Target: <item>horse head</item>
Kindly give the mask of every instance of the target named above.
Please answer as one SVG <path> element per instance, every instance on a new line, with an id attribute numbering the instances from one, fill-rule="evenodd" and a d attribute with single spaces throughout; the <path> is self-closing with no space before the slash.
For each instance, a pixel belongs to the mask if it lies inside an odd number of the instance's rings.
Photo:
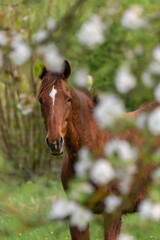
<path id="1" fill-rule="evenodd" d="M 41 81 L 38 98 L 41 105 L 41 111 L 44 122 L 47 132 L 46 143 L 50 150 L 53 155 L 58 155 L 63 153 L 64 147 L 64 138 L 66 134 L 67 130 L 67 126 L 72 113 L 71 104 L 72 98 L 71 100 L 71 95 L 70 91 L 66 86 L 66 82 L 71 73 L 71 69 L 68 61 L 64 61 L 61 73 L 53 72 L 49 71 L 44 67 L 41 75 L 40 76 Z"/>

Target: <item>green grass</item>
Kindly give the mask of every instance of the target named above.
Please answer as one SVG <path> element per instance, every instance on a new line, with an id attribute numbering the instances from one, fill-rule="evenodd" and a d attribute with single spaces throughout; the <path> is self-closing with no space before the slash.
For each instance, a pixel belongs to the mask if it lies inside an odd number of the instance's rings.
<path id="1" fill-rule="evenodd" d="M 45 215 L 46 216 L 49 211 L 51 207 L 52 202 L 56 200 L 59 196 L 65 196 L 60 181 L 49 181 L 44 178 L 39 178 L 34 180 L 36 181 L 22 183 L 11 181 L 10 187 L 6 188 L 5 195 L 3 191 L 3 196 L 2 200 L 6 199 L 5 203 L 7 203 L 8 209 L 4 208 L 2 203 L 0 206 L 0 231 L 6 232 L 6 236 L 3 236 L 2 239 L 7 240 L 17 240 L 21 239 L 26 240 L 53 240 L 51 239 L 61 240 L 70 239 L 70 236 L 67 222 L 63 223 L 50 222 L 43 225 L 38 225 L 45 221 L 41 221 Z M 129 233 L 132 237 L 133 235 L 135 240 L 145 240 L 153 238 L 155 240 L 159 240 L 160 238 L 159 223 L 153 223 L 143 222 L 139 221 L 137 214 L 129 215 L 123 216 L 123 224 L 122 231 Z M 102 216 L 95 216 L 95 220 L 91 223 L 90 233 L 91 231 L 91 240 L 103 240 Z M 15 209 L 12 209 L 14 205 Z M 31 225 L 27 224 L 31 222 Z"/>

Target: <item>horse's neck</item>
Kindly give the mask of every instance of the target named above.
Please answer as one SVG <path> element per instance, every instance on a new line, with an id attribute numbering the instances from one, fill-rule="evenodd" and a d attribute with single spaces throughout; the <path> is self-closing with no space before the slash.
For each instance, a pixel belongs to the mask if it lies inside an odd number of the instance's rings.
<path id="1" fill-rule="evenodd" d="M 74 158 L 77 158 L 77 154 L 79 150 L 82 146 L 86 146 L 88 148 L 92 151 L 96 149 L 97 148 L 102 147 L 104 143 L 107 139 L 108 135 L 106 131 L 99 131 L 97 124 L 93 116 L 93 111 L 94 105 L 92 99 L 85 94 L 85 93 L 77 91 L 74 91 L 72 99 L 73 99 L 72 104 L 72 119 L 68 125 L 68 129 L 65 140 L 66 144 L 66 147 L 68 154 L 74 156 Z"/>

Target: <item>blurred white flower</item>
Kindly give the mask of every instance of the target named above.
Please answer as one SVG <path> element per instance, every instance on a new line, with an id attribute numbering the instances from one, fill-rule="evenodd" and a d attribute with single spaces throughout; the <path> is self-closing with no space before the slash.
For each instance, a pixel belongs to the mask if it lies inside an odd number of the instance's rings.
<path id="1" fill-rule="evenodd" d="M 87 148 L 81 148 L 78 155 L 79 155 L 79 159 L 78 160 L 75 164 L 74 169 L 75 167 L 76 175 L 82 177 L 83 177 L 91 167 L 92 166 L 92 162 L 90 158 L 89 152 Z"/>
<path id="2" fill-rule="evenodd" d="M 122 67 L 117 71 L 115 79 L 115 85 L 118 91 L 123 94 L 127 93 L 134 88 L 135 88 L 136 84 L 136 80 L 135 76 L 131 73 L 129 67 L 125 66 L 123 67 Z"/>
<path id="3" fill-rule="evenodd" d="M 33 112 L 33 109 L 31 108 L 27 108 L 21 111 L 22 113 L 22 115 L 27 115 Z"/>
<path id="4" fill-rule="evenodd" d="M 151 64 L 149 66 L 148 70 L 153 74 L 160 75 L 160 63 L 156 61 L 155 61 L 151 62 Z"/>
<path id="5" fill-rule="evenodd" d="M 23 64 L 30 58 L 31 54 L 31 50 L 29 46 L 24 42 L 19 39 L 14 39 L 12 43 L 13 51 L 12 50 L 9 54 L 10 59 L 12 60 L 14 64 L 18 66 Z"/>
<path id="6" fill-rule="evenodd" d="M 146 71 L 144 71 L 141 76 L 141 79 L 143 83 L 145 86 L 150 88 L 151 86 L 152 88 L 154 83 L 150 73 Z"/>
<path id="7" fill-rule="evenodd" d="M 115 154 L 122 160 L 126 161 L 131 160 L 135 160 L 135 159 L 137 156 L 137 150 L 135 148 L 131 148 L 130 144 L 126 140 L 114 139 L 110 141 L 106 144 L 106 145 L 104 149 L 104 151 L 106 155 L 106 156 L 110 156 L 114 154 Z"/>
<path id="8" fill-rule="evenodd" d="M 61 71 L 64 60 L 62 56 L 61 56 L 57 47 L 53 44 L 49 44 L 47 45 L 46 45 L 42 47 L 42 46 L 38 48 L 38 54 L 43 55 L 44 61 L 46 65 L 48 68 L 49 69 L 53 71 L 59 72 Z"/>
<path id="9" fill-rule="evenodd" d="M 1 50 L 0 53 L 0 69 L 3 65 L 3 55 Z"/>
<path id="10" fill-rule="evenodd" d="M 160 167 L 157 168 L 157 169 L 152 172 L 151 177 L 153 180 L 160 180 Z M 160 149 L 158 149 L 159 151 L 159 157 L 160 155 Z"/>
<path id="11" fill-rule="evenodd" d="M 160 203 L 153 203 L 148 199 L 146 199 L 142 201 L 139 205 L 138 209 L 140 216 L 144 219 L 150 219 L 154 221 L 160 221 Z"/>
<path id="12" fill-rule="evenodd" d="M 45 40 L 45 38 L 46 40 L 48 36 L 48 32 L 44 29 L 39 30 L 36 34 L 35 33 L 34 39 L 36 43 L 39 43 Z"/>
<path id="13" fill-rule="evenodd" d="M 138 169 L 136 164 L 131 164 L 126 167 L 126 171 L 128 175 L 133 175 L 137 173 Z"/>
<path id="14" fill-rule="evenodd" d="M 142 17 L 143 9 L 140 5 L 131 5 L 133 6 L 129 6 L 131 7 L 125 11 L 122 17 L 121 22 L 123 26 L 129 29 L 133 29 L 131 30 L 137 29 L 143 27 L 144 27 L 148 24 L 147 23 Z"/>
<path id="15" fill-rule="evenodd" d="M 154 96 L 157 101 L 160 102 L 160 83 L 155 87 L 154 92 Z"/>
<path id="16" fill-rule="evenodd" d="M 125 58 L 129 61 L 133 59 L 135 57 L 134 54 L 133 50 L 131 49 L 126 49 L 124 53 Z"/>
<path id="17" fill-rule="evenodd" d="M 156 46 L 153 51 L 153 58 L 160 63 L 160 46 Z"/>
<path id="18" fill-rule="evenodd" d="M 74 212 L 72 212 L 72 214 L 70 218 L 70 225 L 76 227 L 81 231 L 83 231 L 87 228 L 90 221 L 92 220 L 93 216 L 92 212 L 77 205 L 77 206 Z"/>
<path id="19" fill-rule="evenodd" d="M 117 208 L 121 205 L 122 201 L 121 197 L 119 197 L 115 195 L 110 195 L 104 199 L 105 211 L 105 212 L 110 213 L 114 212 Z"/>
<path id="20" fill-rule="evenodd" d="M 132 180 L 133 180 L 132 176 L 131 176 L 128 174 L 124 175 L 126 176 L 121 177 L 118 188 L 119 188 L 120 192 L 125 195 L 129 193 L 131 189 Z"/>
<path id="21" fill-rule="evenodd" d="M 6 32 L 4 31 L 0 31 L 0 46 L 6 46 L 8 42 L 8 37 L 7 39 Z"/>
<path id="22" fill-rule="evenodd" d="M 136 174 L 137 170 L 137 166 L 135 164 L 131 164 L 133 165 L 130 165 L 124 168 L 117 169 L 117 176 L 119 179 L 120 180 L 119 183 L 118 187 L 121 193 L 125 195 L 129 193 L 131 191 L 131 187 L 133 179 L 133 175 Z"/>
<path id="23" fill-rule="evenodd" d="M 70 193 L 70 198 L 78 201 L 82 195 L 82 194 L 85 195 L 83 194 L 87 195 L 90 194 L 94 192 L 94 188 L 93 185 L 90 184 L 86 182 L 81 182 L 83 183 L 77 183 L 77 187 L 71 190 Z"/>
<path id="24" fill-rule="evenodd" d="M 147 122 L 147 116 L 149 116 L 145 113 L 140 113 L 142 114 L 139 114 L 136 120 L 136 126 L 141 129 L 142 129 L 146 126 Z"/>
<path id="25" fill-rule="evenodd" d="M 153 204 L 151 211 L 151 218 L 150 216 L 151 220 L 156 221 L 160 221 L 160 203 L 155 203 L 157 204 Z"/>
<path id="26" fill-rule="evenodd" d="M 144 49 L 142 45 L 137 45 L 134 50 L 135 54 L 138 56 L 142 56 L 143 52 L 144 54 Z"/>
<path id="27" fill-rule="evenodd" d="M 13 48 L 19 47 L 18 46 L 19 44 L 23 42 L 22 35 L 20 34 L 15 34 L 12 39 L 11 46 Z"/>
<path id="28" fill-rule="evenodd" d="M 77 34 L 79 43 L 88 47 L 89 48 L 94 48 L 96 45 L 103 44 L 105 41 L 104 33 L 105 27 L 104 23 L 103 23 L 98 15 L 92 15 L 88 21 L 83 24 Z"/>
<path id="29" fill-rule="evenodd" d="M 46 22 L 47 28 L 48 30 L 52 30 L 52 31 L 56 29 L 57 23 L 55 19 L 50 17 L 47 19 L 47 24 Z"/>
<path id="30" fill-rule="evenodd" d="M 114 4 L 112 1 L 112 4 L 109 8 L 108 6 L 106 10 L 107 14 L 108 15 L 109 15 L 113 16 L 117 14 L 121 11 L 121 7 L 118 2 L 114 2 Z"/>
<path id="31" fill-rule="evenodd" d="M 91 180 L 96 184 L 101 185 L 106 184 L 112 180 L 114 179 L 115 175 L 115 173 L 111 165 L 107 160 L 103 159 L 98 159 L 94 164 L 91 169 L 90 174 Z"/>
<path id="32" fill-rule="evenodd" d="M 150 113 L 148 117 L 148 120 L 147 125 L 148 123 L 148 128 L 153 135 L 159 135 L 160 133 L 160 107 L 155 108 L 151 113 Z"/>
<path id="33" fill-rule="evenodd" d="M 117 97 L 119 96 L 113 95 L 106 95 L 108 96 L 104 96 L 97 105 L 94 110 L 94 116 L 98 123 L 100 127 L 110 126 L 111 125 L 115 122 L 116 118 L 120 117 L 125 111 L 125 108 L 123 102 Z"/>
<path id="34" fill-rule="evenodd" d="M 23 17 L 23 21 L 27 21 L 29 19 L 29 15 L 28 17 L 27 15 Z"/>
<path id="35" fill-rule="evenodd" d="M 120 234 L 119 238 L 116 240 L 133 240 L 133 236 L 131 236 L 127 234 Z"/>
<path id="36" fill-rule="evenodd" d="M 80 69 L 76 71 L 74 77 L 75 82 L 77 86 L 82 87 L 86 87 L 88 82 L 88 71 L 85 69 Z"/>
<path id="37" fill-rule="evenodd" d="M 54 203 L 51 210 L 49 214 L 49 218 L 52 219 L 58 219 L 56 218 L 60 219 L 65 218 L 69 216 L 75 211 L 76 211 L 77 207 L 77 204 L 74 202 L 63 199 L 59 199 L 58 201 Z"/>
<path id="38" fill-rule="evenodd" d="M 153 205 L 151 201 L 148 199 L 143 200 L 141 203 L 140 203 L 138 207 L 138 211 L 140 215 L 143 219 L 150 218 Z"/>

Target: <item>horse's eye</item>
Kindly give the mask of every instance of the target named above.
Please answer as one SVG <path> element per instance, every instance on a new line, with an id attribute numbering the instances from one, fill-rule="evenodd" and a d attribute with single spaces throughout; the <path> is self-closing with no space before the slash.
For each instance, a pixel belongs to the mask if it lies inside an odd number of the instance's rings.
<path id="1" fill-rule="evenodd" d="M 71 98 L 68 98 L 67 101 L 67 103 L 71 102 Z"/>
<path id="2" fill-rule="evenodd" d="M 39 100 L 40 104 L 43 104 L 42 99 L 40 97 Z"/>

